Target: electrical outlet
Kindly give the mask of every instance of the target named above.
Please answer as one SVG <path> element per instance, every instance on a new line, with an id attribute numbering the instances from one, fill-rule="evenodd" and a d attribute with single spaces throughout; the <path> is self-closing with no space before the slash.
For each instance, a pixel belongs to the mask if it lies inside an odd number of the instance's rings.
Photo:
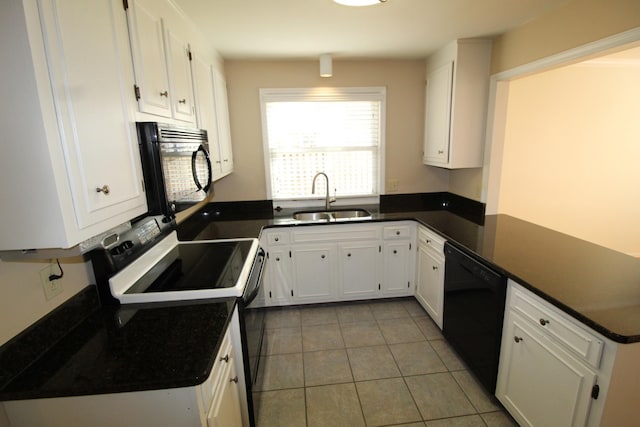
<path id="1" fill-rule="evenodd" d="M 395 179 L 389 179 L 388 181 L 387 179 L 386 191 L 389 192 L 397 192 L 399 187 L 399 180 Z"/>
<path id="2" fill-rule="evenodd" d="M 49 276 L 53 274 L 59 274 L 59 271 L 57 271 L 57 265 L 53 263 L 39 271 L 45 297 L 47 301 L 62 293 L 63 292 L 62 279 L 59 279 L 50 281 Z"/>

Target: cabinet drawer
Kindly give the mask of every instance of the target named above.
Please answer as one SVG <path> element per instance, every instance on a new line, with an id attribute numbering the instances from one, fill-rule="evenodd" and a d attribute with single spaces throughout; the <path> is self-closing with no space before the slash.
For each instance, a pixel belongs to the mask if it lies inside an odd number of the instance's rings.
<path id="1" fill-rule="evenodd" d="M 267 236 L 267 243 L 269 246 L 282 245 L 288 244 L 290 239 L 289 238 L 289 234 L 290 233 L 282 231 L 284 232 L 268 232 Z"/>
<path id="2" fill-rule="evenodd" d="M 233 356 L 233 350 L 229 332 L 227 331 L 223 339 L 218 353 L 214 362 L 212 370 L 209 376 L 201 386 L 202 397 L 205 408 L 205 413 L 207 413 L 212 402 L 215 388 L 219 382 L 219 377 L 226 372 L 227 365 L 232 362 Z"/>
<path id="3" fill-rule="evenodd" d="M 591 365 L 597 368 L 600 363 L 604 343 L 596 336 L 569 319 L 557 309 L 551 307 L 545 302 L 531 295 L 526 294 L 518 289 L 512 288 L 512 294 L 510 302 L 511 309 L 520 314 L 538 329 L 544 331 L 572 352 L 582 358 Z"/>
<path id="4" fill-rule="evenodd" d="M 411 230 L 410 226 L 385 226 L 383 230 L 383 237 L 385 240 L 394 239 L 406 239 L 411 237 Z"/>
<path id="5" fill-rule="evenodd" d="M 425 227 L 420 226 L 418 232 L 418 244 L 422 247 L 427 247 L 432 249 L 438 253 L 443 254 L 445 239 L 435 233 L 431 231 Z"/>
<path id="6" fill-rule="evenodd" d="M 292 243 L 322 242 L 329 242 L 334 241 L 336 242 L 358 240 L 375 240 L 380 238 L 380 231 L 378 226 L 364 225 L 319 225 L 321 226 L 303 227 L 292 232 Z"/>

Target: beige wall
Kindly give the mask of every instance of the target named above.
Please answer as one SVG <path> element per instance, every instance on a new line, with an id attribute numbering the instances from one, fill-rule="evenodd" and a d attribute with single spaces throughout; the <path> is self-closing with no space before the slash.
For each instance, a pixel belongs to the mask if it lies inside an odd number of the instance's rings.
<path id="1" fill-rule="evenodd" d="M 387 86 L 386 155 L 386 180 L 394 179 L 399 181 L 398 193 L 447 191 L 449 174 L 446 170 L 424 166 L 422 160 L 425 67 L 423 60 L 411 60 L 347 61 L 333 60 L 333 78 L 319 78 L 319 61 L 225 61 L 225 70 L 228 88 L 230 116 L 234 156 L 234 173 L 214 184 L 215 201 L 257 200 L 266 199 L 259 93 L 259 88 L 291 88 L 333 86 L 340 87 L 373 86 Z"/>
<path id="2" fill-rule="evenodd" d="M 634 49 L 637 53 L 636 65 L 572 65 L 510 82 L 498 206 L 498 212 L 510 214 L 629 254 L 640 255 L 640 229 L 637 222 L 640 217 L 640 193 L 636 190 L 640 178 L 640 102 L 640 49 Z"/>
<path id="3" fill-rule="evenodd" d="M 524 25 L 495 38 L 493 46 L 491 73 L 495 74 L 561 52 L 640 26 L 640 0 L 572 0 L 553 11 Z"/>
<path id="4" fill-rule="evenodd" d="M 40 270 L 48 266 L 48 260 L 41 261 L 9 262 L 0 259 L 0 345 L 1 345 L 74 295 L 90 283 L 95 283 L 90 263 L 84 262 L 81 257 L 60 259 L 64 272 L 64 276 L 60 281 L 64 291 L 50 300 L 46 302 L 40 278 Z"/>

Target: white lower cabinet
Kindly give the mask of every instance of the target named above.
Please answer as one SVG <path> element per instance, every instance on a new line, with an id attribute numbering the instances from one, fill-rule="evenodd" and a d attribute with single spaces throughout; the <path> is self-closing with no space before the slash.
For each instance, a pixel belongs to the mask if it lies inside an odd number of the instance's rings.
<path id="1" fill-rule="evenodd" d="M 434 321 L 442 330 L 443 327 L 444 283 L 445 261 L 443 251 L 444 239 L 427 229 L 426 227 L 420 226 L 418 230 L 417 284 L 415 294 L 416 298 Z"/>
<path id="2" fill-rule="evenodd" d="M 598 425 L 599 413 L 609 380 L 610 361 L 601 355 L 605 340 L 571 319 L 510 280 L 504 321 L 501 352 L 496 396 L 519 424 L 523 426 L 541 426 L 548 427 Z M 601 404 L 598 411 L 591 410 L 596 403 Z M 584 343 L 588 345 L 569 345 L 568 343 Z M 600 397 L 599 401 L 593 400 Z"/>
<path id="3" fill-rule="evenodd" d="M 580 426 L 585 425 L 591 399 L 590 395 L 596 379 L 595 373 L 570 355 L 546 336 L 532 328 L 516 314 L 512 313 L 505 333 L 511 343 L 505 347 L 505 374 L 498 392 L 502 402 L 522 425 L 531 426 Z"/>
<path id="4" fill-rule="evenodd" d="M 297 245 L 292 248 L 292 259 L 293 281 L 291 288 L 291 294 L 293 301 L 300 303 L 321 302 L 334 301 L 336 292 L 333 285 L 335 282 L 335 266 L 336 250 L 335 245 L 329 244 L 315 244 L 311 245 Z"/>
<path id="5" fill-rule="evenodd" d="M 238 427 L 248 425 L 245 381 L 240 338 L 238 313 L 236 308 L 229 327 L 224 336 L 209 377 L 201 384 L 195 386 L 169 389 L 107 394 L 12 401 L 3 402 L 11 427 L 43 427 L 76 426 L 108 427 L 117 426 L 147 426 Z"/>
<path id="6" fill-rule="evenodd" d="M 340 284 L 341 284 L 340 295 L 344 298 L 356 300 L 361 299 L 376 298 L 379 294 L 381 288 L 380 275 L 380 270 L 382 255 L 379 241 L 365 241 L 339 244 L 338 248 Z"/>
<path id="7" fill-rule="evenodd" d="M 413 295 L 415 271 L 415 222 L 404 221 L 379 224 L 337 224 L 301 227 L 288 229 L 282 228 L 264 230 L 261 236 L 261 245 L 267 249 L 269 260 L 265 288 L 265 305 L 276 305 L 316 303 Z"/>
<path id="8" fill-rule="evenodd" d="M 384 297 L 402 296 L 406 296 L 413 293 L 412 285 L 414 281 L 414 258 L 412 255 L 412 250 L 415 245 L 403 239 L 398 241 L 384 242 L 383 246 L 384 262 L 383 266 L 382 293 Z"/>
<path id="9" fill-rule="evenodd" d="M 438 326 L 442 329 L 443 325 L 444 276 L 444 257 L 438 255 L 423 246 L 418 245 L 418 266 L 417 273 L 416 298 L 423 307 Z"/>

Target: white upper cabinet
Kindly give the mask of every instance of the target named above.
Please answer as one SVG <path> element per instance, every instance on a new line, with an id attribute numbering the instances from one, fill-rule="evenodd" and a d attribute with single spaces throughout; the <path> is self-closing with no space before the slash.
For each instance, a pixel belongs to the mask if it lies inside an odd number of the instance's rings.
<path id="1" fill-rule="evenodd" d="M 227 98 L 226 83 L 221 73 L 205 60 L 196 52 L 193 56 L 192 62 L 196 99 L 198 126 L 207 130 L 212 167 L 212 179 L 215 181 L 233 172 L 233 157 L 232 153 Z"/>
<path id="2" fill-rule="evenodd" d="M 0 120 L 3 136 L 0 146 L 0 175 L 2 203 L 0 209 L 0 250 L 40 248 L 67 248 L 125 222 L 147 211 L 135 127 L 135 102 L 133 90 L 133 72 L 127 35 L 126 14 L 119 0 L 98 0 L 86 3 L 68 0 L 2 2 L 0 9 L 0 50 L 5 58 L 0 88 L 5 97 L 12 101 L 1 108 Z"/>
<path id="3" fill-rule="evenodd" d="M 230 125 L 228 105 L 227 85 L 223 75 L 215 69 L 213 72 L 213 78 L 215 101 L 216 110 L 218 125 L 218 138 L 221 164 L 220 165 L 222 177 L 227 175 L 233 171 L 233 158 Z"/>
<path id="4" fill-rule="evenodd" d="M 177 14 L 166 2 L 154 0 L 130 0 L 128 10 L 129 30 L 140 112 L 177 120 L 195 125 L 195 110 L 193 98 L 193 85 L 190 64 L 190 53 L 187 38 L 179 32 L 183 27 Z"/>
<path id="5" fill-rule="evenodd" d="M 148 7 L 141 1 L 130 2 L 128 12 L 131 31 L 130 35 L 132 56 L 135 60 L 135 75 L 138 92 L 139 111 L 166 117 L 171 117 L 171 104 L 169 98 L 169 79 L 167 67 L 163 33 L 164 32 L 162 20 L 152 7 Z"/>
<path id="6" fill-rule="evenodd" d="M 483 167 L 483 153 L 488 97 L 491 44 L 491 40 L 466 39 L 454 41 L 428 58 L 426 63 L 425 134 L 423 164 L 453 169 Z"/>

